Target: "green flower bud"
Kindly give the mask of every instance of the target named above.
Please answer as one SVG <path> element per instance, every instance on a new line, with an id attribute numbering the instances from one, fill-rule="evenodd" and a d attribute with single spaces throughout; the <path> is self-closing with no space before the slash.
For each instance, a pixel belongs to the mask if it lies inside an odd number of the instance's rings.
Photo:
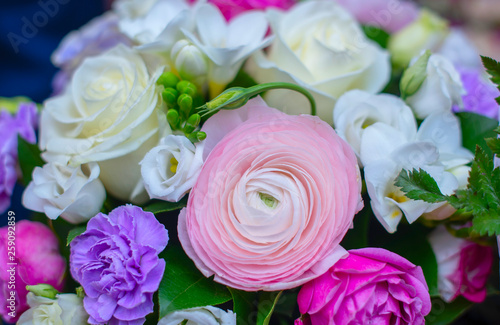
<path id="1" fill-rule="evenodd" d="M 402 98 L 404 99 L 416 93 L 419 89 L 427 76 L 427 67 L 429 59 L 432 53 L 428 49 L 425 53 L 420 56 L 416 62 L 405 70 L 402 76 L 400 84 L 400 89 Z"/>
<path id="2" fill-rule="evenodd" d="M 84 298 L 85 296 L 85 292 L 82 286 L 80 286 L 76 288 L 76 295 L 80 298 Z"/>
<path id="3" fill-rule="evenodd" d="M 207 138 L 205 137 L 207 136 L 205 132 L 196 132 L 196 136 L 198 140 L 198 141 L 202 141 Z"/>
<path id="4" fill-rule="evenodd" d="M 226 109 L 235 109 L 240 107 L 244 105 L 248 101 L 250 96 L 247 95 L 248 91 L 247 89 L 239 87 L 235 87 L 228 89 L 212 100 L 210 102 L 206 103 L 206 107 L 210 110 L 223 108 Z"/>
<path id="5" fill-rule="evenodd" d="M 48 284 L 39 284 L 37 285 L 32 285 L 34 286 L 27 285 L 26 288 L 28 291 L 32 292 L 37 296 L 45 297 L 51 299 L 55 299 L 57 294 L 59 293 L 54 287 Z"/>
<path id="6" fill-rule="evenodd" d="M 170 72 L 165 72 L 158 78 L 157 83 L 157 84 L 162 85 L 166 88 L 169 87 L 175 88 L 177 84 L 179 81 L 179 79 L 174 73 Z"/>
<path id="7" fill-rule="evenodd" d="M 449 31 L 448 25 L 447 21 L 443 19 L 434 13 L 426 9 L 422 9 L 418 19 L 390 37 L 388 48 L 392 56 L 393 63 L 398 67 L 403 68 L 407 66 L 412 58 L 416 56 L 425 49 L 435 50 L 444 41 Z"/>
<path id="8" fill-rule="evenodd" d="M 194 96 L 196 95 L 197 91 L 197 87 L 192 83 L 186 80 L 181 80 L 177 85 L 177 90 L 182 94 L 187 94 L 193 97 Z"/>
<path id="9" fill-rule="evenodd" d="M 162 93 L 162 97 L 168 107 L 174 107 L 177 102 L 178 96 L 178 92 L 176 89 L 169 87 L 170 88 L 165 88 L 163 92 Z"/>
<path id="10" fill-rule="evenodd" d="M 189 116 L 192 108 L 193 100 L 191 96 L 187 94 L 181 94 L 178 99 L 177 102 L 177 103 L 179 106 L 181 114 L 186 118 Z"/>
<path id="11" fill-rule="evenodd" d="M 194 114 L 190 116 L 187 121 L 187 124 L 192 126 L 196 128 L 199 124 L 201 120 L 201 118 L 199 114 Z"/>
<path id="12" fill-rule="evenodd" d="M 166 115 L 167 116 L 167 120 L 170 125 L 172 129 L 177 129 L 180 123 L 180 119 L 178 111 L 175 109 L 169 109 Z"/>

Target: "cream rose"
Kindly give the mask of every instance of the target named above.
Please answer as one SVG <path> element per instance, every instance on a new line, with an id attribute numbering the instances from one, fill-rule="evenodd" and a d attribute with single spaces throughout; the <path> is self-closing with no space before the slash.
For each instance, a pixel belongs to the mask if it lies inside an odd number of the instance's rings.
<path id="1" fill-rule="evenodd" d="M 99 56 L 86 59 L 75 72 L 71 82 L 64 94 L 50 99 L 46 103 L 41 115 L 40 136 L 40 148 L 47 151 L 42 156 L 48 161 L 55 161 L 75 166 L 94 161 L 98 162 L 101 170 L 100 178 L 108 192 L 120 199 L 135 202 L 147 199 L 141 179 L 139 163 L 147 152 L 157 144 L 161 133 L 171 134 L 162 107 L 158 89 L 155 83 L 162 72 L 160 67 L 150 74 L 141 56 L 135 50 L 119 45 Z"/>
<path id="2" fill-rule="evenodd" d="M 31 308 L 22 314 L 17 323 L 17 324 L 22 325 L 47 324 L 60 325 L 82 325 L 87 324 L 88 315 L 83 306 L 83 299 L 78 297 L 76 294 L 58 294 L 55 299 L 50 299 L 45 297 L 37 296 L 30 291 L 27 296 L 28 303 Z"/>
<path id="3" fill-rule="evenodd" d="M 275 37 L 267 53 L 257 52 L 248 63 L 247 70 L 259 83 L 268 82 L 289 82 L 302 86 L 312 93 L 318 105 L 318 116 L 328 123 L 332 124 L 332 112 L 337 98 L 348 90 L 361 89 L 375 94 L 384 88 L 389 79 L 390 73 L 389 55 L 375 43 L 367 39 L 360 26 L 352 16 L 333 1 L 307 1 L 297 5 L 285 13 L 274 10 L 268 10 L 268 18 Z M 307 101 L 301 94 L 291 91 L 275 91 L 267 93 L 265 100 L 270 105 L 291 114 L 310 113 Z"/>

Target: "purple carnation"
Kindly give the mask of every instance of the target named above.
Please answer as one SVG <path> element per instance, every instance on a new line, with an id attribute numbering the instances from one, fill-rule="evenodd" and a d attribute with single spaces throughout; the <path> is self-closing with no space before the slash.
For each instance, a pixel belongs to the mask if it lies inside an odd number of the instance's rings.
<path id="1" fill-rule="evenodd" d="M 166 247 L 168 240 L 168 232 L 152 213 L 143 211 L 139 206 L 127 205 L 116 208 L 107 215 L 100 213 L 89 221 L 86 231 L 71 242 L 70 268 L 72 276 L 82 285 L 85 291 L 84 307 L 90 316 L 89 323 L 96 324 L 144 324 L 145 316 L 153 311 L 153 293 L 157 291 L 165 268 L 165 261 L 158 258 L 158 254 Z"/>
<path id="2" fill-rule="evenodd" d="M 500 93 L 493 83 L 482 77 L 480 71 L 473 69 L 458 68 L 464 87 L 468 93 L 462 97 L 464 106 L 463 110 L 456 106 L 453 107 L 453 111 L 456 112 L 463 111 L 470 112 L 486 116 L 494 119 L 498 119 L 498 112 L 499 108 L 495 98 L 500 96 Z"/>
<path id="3" fill-rule="evenodd" d="M 18 111 L 15 117 L 5 110 L 0 111 L 0 214 L 4 213 L 10 206 L 10 200 L 17 178 L 17 173 L 16 169 L 17 163 L 17 140 L 18 134 L 24 139 L 31 143 L 36 143 L 36 137 L 35 130 L 38 121 L 36 105 L 33 103 L 20 103 Z"/>

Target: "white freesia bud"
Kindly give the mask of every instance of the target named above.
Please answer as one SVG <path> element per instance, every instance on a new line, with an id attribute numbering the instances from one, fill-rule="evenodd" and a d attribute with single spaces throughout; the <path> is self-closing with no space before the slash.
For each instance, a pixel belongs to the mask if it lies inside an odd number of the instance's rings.
<path id="1" fill-rule="evenodd" d="M 267 15 L 270 22 L 272 31 L 275 37 L 267 52 L 259 51 L 249 60 L 246 70 L 258 83 L 273 82 L 286 82 L 296 84 L 306 89 L 313 95 L 317 105 L 317 115 L 326 122 L 332 123 L 332 111 L 337 99 L 348 90 L 361 89 L 371 93 L 377 93 L 383 89 L 390 77 L 390 65 L 388 53 L 377 44 L 367 38 L 358 22 L 343 8 L 334 1 L 305 1 L 299 3 L 286 12 L 275 10 L 268 10 Z M 264 97 L 268 104 L 290 114 L 310 114 L 309 106 L 306 99 L 297 92 L 281 90 L 268 92 Z"/>
<path id="2" fill-rule="evenodd" d="M 160 98 L 160 88 L 155 83 L 163 71 L 163 67 L 159 66 L 150 72 L 144 60 L 137 51 L 122 45 L 118 45 L 112 49 L 95 57 L 87 58 L 76 70 L 65 92 L 46 101 L 41 114 L 40 133 L 40 148 L 47 151 L 41 154 L 46 161 L 57 162 L 74 166 L 94 161 L 99 163 L 100 171 L 100 178 L 108 193 L 122 200 L 137 203 L 147 201 L 147 195 L 141 180 L 139 163 L 147 152 L 156 145 L 162 136 L 171 133 Z"/>
<path id="3" fill-rule="evenodd" d="M 99 212 L 106 197 L 106 193 L 103 185 L 99 179 L 99 167 L 96 163 L 75 167 L 66 166 L 55 163 L 48 163 L 41 167 L 36 167 L 33 172 L 33 179 L 26 188 L 23 195 L 23 205 L 28 209 L 44 213 L 51 219 L 55 219 L 60 216 L 69 222 L 75 224 L 87 221 Z"/>
<path id="4" fill-rule="evenodd" d="M 207 69 L 208 69 L 206 56 L 195 46 L 187 40 L 183 39 L 176 42 L 173 47 L 170 54 L 171 56 L 171 60 L 175 68 L 178 72 L 181 78 L 189 80 L 199 85 L 202 84 L 204 79 L 206 79 Z"/>
<path id="5" fill-rule="evenodd" d="M 362 143 L 367 141 L 365 135 L 367 130 L 376 124 L 381 124 L 399 134 L 395 139 L 391 134 L 391 140 L 395 141 L 394 146 L 399 142 L 404 142 L 411 141 L 415 138 L 417 130 L 416 121 L 412 111 L 399 97 L 387 94 L 374 95 L 360 90 L 352 90 L 340 97 L 335 107 L 333 115 L 335 129 L 338 135 L 349 143 L 362 162 L 367 162 L 372 159 L 372 156 L 361 156 L 361 148 L 366 146 Z"/>
<path id="6" fill-rule="evenodd" d="M 392 35 L 389 42 L 388 48 L 392 56 L 393 62 L 400 67 L 406 67 L 412 58 L 424 50 L 437 50 L 448 34 L 448 25 L 446 21 L 434 13 L 423 8 L 420 13 L 419 18 L 398 32 Z"/>
<path id="7" fill-rule="evenodd" d="M 224 310 L 211 306 L 192 308 L 173 312 L 162 318 L 158 323 L 158 325 L 174 325 L 183 324 L 183 322 L 187 320 L 187 324 L 194 325 L 236 325 L 236 315 L 230 310 L 226 312 Z"/>
<path id="8" fill-rule="evenodd" d="M 201 170 L 203 164 L 203 160 L 202 156 L 203 152 L 204 142 L 200 142 L 195 145 L 188 140 L 185 136 L 170 135 L 160 141 L 160 145 L 150 150 L 141 162 L 141 172 L 146 189 L 151 198 L 155 198 L 172 202 L 177 202 L 192 188 Z"/>
<path id="9" fill-rule="evenodd" d="M 41 324 L 64 325 L 82 325 L 86 324 L 89 317 L 83 306 L 83 299 L 78 297 L 76 294 L 57 294 L 56 300 L 34 295 L 33 293 L 29 292 L 27 296 L 27 301 L 30 308 L 21 315 L 16 325 L 36 325 Z"/>
<path id="10" fill-rule="evenodd" d="M 406 99 L 407 104 L 411 107 L 418 118 L 423 119 L 435 112 L 449 112 L 454 104 L 463 107 L 462 98 L 465 92 L 460 76 L 450 61 L 441 55 L 437 54 L 432 54 L 428 61 L 426 69 L 426 76 L 417 91 Z"/>

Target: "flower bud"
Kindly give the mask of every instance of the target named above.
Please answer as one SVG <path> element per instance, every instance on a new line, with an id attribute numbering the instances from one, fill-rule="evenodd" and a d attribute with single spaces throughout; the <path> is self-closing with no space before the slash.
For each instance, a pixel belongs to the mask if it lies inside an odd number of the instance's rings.
<path id="1" fill-rule="evenodd" d="M 162 97 L 166 103 L 168 107 L 174 107 L 177 101 L 178 95 L 179 94 L 177 90 L 173 88 L 169 87 L 170 88 L 166 88 L 162 93 Z"/>
<path id="2" fill-rule="evenodd" d="M 195 96 L 196 92 L 197 94 L 197 89 L 195 85 L 192 83 L 186 80 L 182 80 L 177 84 L 176 88 L 180 93 L 185 94 L 192 96 Z"/>
<path id="3" fill-rule="evenodd" d="M 186 94 L 181 94 L 179 97 L 177 102 L 179 106 L 180 110 L 184 117 L 188 117 L 192 108 L 193 100 L 191 96 Z"/>
<path id="4" fill-rule="evenodd" d="M 165 72 L 158 78 L 157 83 L 158 84 L 162 85 L 166 88 L 170 87 L 174 89 L 179 81 L 179 78 L 172 72 Z"/>
<path id="5" fill-rule="evenodd" d="M 427 66 L 431 53 L 428 49 L 424 54 L 420 56 L 416 62 L 405 70 L 402 76 L 400 84 L 400 88 L 401 94 L 403 99 L 416 93 L 424 81 L 427 76 Z"/>
<path id="6" fill-rule="evenodd" d="M 390 39 L 388 48 L 392 56 L 393 63 L 397 66 L 402 68 L 407 66 L 412 58 L 419 54 L 423 50 L 429 49 L 430 50 L 436 49 L 445 39 L 449 31 L 447 22 L 432 12 L 424 9 L 422 9 L 419 18 L 409 25 L 397 33 L 392 35 Z"/>
<path id="7" fill-rule="evenodd" d="M 206 56 L 194 45 L 190 42 L 184 39 L 182 39 L 175 43 L 171 51 L 171 59 L 175 68 L 183 79 L 187 79 L 195 82 L 207 75 L 207 67 Z"/>
<path id="8" fill-rule="evenodd" d="M 167 116 L 167 120 L 170 125 L 172 129 L 177 129 L 179 125 L 180 121 L 179 114 L 177 110 L 175 109 L 169 109 L 166 116 Z"/>
<path id="9" fill-rule="evenodd" d="M 46 284 L 39 284 L 37 285 L 27 285 L 26 288 L 28 291 L 32 292 L 37 296 L 45 297 L 51 299 L 55 299 L 57 294 L 59 293 L 52 285 Z"/>

